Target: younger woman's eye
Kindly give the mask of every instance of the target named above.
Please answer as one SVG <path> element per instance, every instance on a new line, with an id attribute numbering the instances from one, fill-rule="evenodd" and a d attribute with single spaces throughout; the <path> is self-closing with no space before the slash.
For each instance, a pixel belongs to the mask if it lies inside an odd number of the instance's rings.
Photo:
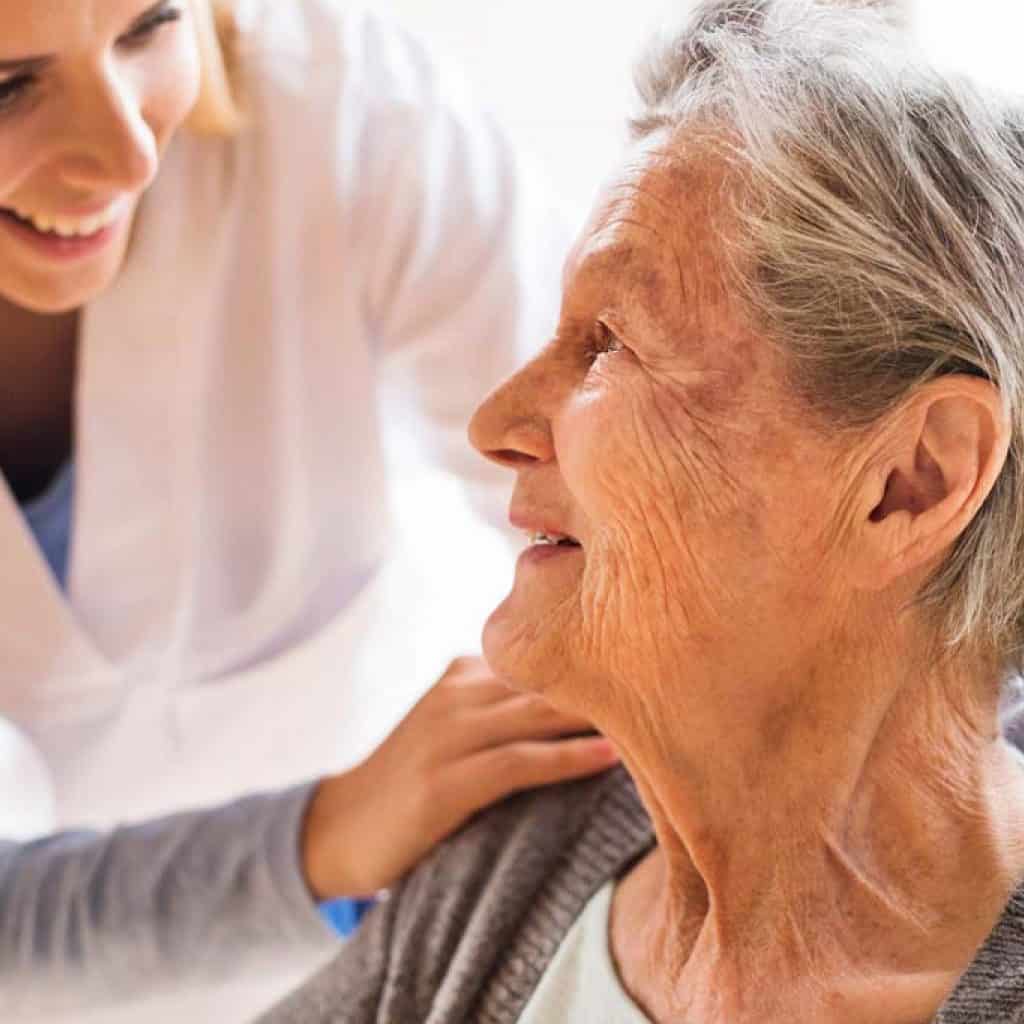
<path id="1" fill-rule="evenodd" d="M 35 82 L 35 76 L 28 73 L 23 73 L 4 80 L 0 80 L 0 113 L 14 107 L 17 102 L 24 96 Z"/>
<path id="2" fill-rule="evenodd" d="M 180 21 L 183 15 L 182 10 L 178 7 L 168 6 L 162 8 L 135 26 L 125 35 L 121 38 L 121 42 L 130 46 L 135 45 L 144 45 L 165 25 Z"/>

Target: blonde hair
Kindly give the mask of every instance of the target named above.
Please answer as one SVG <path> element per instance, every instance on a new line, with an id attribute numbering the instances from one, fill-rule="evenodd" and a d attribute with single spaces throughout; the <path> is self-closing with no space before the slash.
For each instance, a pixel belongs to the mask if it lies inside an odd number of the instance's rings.
<path id="1" fill-rule="evenodd" d="M 238 132 L 242 124 L 236 59 L 237 37 L 234 13 L 234 0 L 190 0 L 201 61 L 201 82 L 199 98 L 188 120 L 188 127 L 198 134 L 216 136 L 229 136 Z"/>

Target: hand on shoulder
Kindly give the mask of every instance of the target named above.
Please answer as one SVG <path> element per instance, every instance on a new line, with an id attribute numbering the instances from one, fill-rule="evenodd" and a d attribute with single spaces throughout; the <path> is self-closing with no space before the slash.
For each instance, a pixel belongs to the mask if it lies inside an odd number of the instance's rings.
<path id="1" fill-rule="evenodd" d="M 347 773 L 322 781 L 311 802 L 303 828 L 302 855 L 308 884 L 317 899 L 367 896 L 393 883 L 476 812 L 517 791 L 592 775 L 618 762 L 610 741 L 589 733 L 589 723 L 556 710 L 538 697 L 513 691 L 495 677 L 481 658 L 458 658 L 368 760 Z"/>

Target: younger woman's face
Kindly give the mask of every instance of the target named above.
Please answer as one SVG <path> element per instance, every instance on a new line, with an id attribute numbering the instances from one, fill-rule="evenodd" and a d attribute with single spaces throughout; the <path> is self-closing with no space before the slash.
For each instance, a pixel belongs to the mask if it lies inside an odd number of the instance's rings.
<path id="1" fill-rule="evenodd" d="M 39 313 L 62 313 L 79 307 L 109 287 L 121 268 L 139 198 L 154 179 L 163 151 L 196 102 L 200 76 L 198 47 L 185 0 L 0 0 L 0 299 Z"/>

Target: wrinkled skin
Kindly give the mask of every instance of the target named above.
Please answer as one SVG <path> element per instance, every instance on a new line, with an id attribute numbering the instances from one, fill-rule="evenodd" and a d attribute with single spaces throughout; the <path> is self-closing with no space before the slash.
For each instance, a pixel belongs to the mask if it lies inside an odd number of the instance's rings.
<path id="1" fill-rule="evenodd" d="M 714 161 L 661 136 L 642 146 L 608 187 L 566 266 L 562 312 L 556 335 L 537 357 L 487 399 L 469 429 L 477 449 L 517 473 L 511 521 L 529 532 L 570 535 L 580 546 L 528 550 L 520 560 L 511 592 L 485 626 L 485 654 L 498 674 L 592 720 L 618 746 L 653 820 L 659 845 L 617 884 L 609 940 L 624 986 L 654 1021 L 738 1024 L 792 1021 L 910 1024 L 930 1019 L 998 917 L 1024 866 L 1024 779 L 996 724 L 998 676 L 983 659 L 937 658 L 934 628 L 914 610 L 913 597 L 983 501 L 1005 458 L 1008 433 L 998 396 L 986 382 L 951 376 L 926 386 L 871 429 L 838 431 L 800 402 L 788 385 L 784 357 L 731 302 L 720 255 L 731 226 L 723 190 L 738 187 Z"/>
<path id="2" fill-rule="evenodd" d="M 842 456 L 809 414 L 797 408 L 785 388 L 780 356 L 729 310 L 715 255 L 722 216 L 711 208 L 712 177 L 646 153 L 608 191 L 568 265 L 564 304 L 557 336 L 534 361 L 493 395 L 474 421 L 473 438 L 484 451 L 518 451 L 504 457 L 520 471 L 513 505 L 539 509 L 583 548 L 542 567 L 520 566 L 512 593 L 487 624 L 487 656 L 500 672 L 584 708 L 615 735 L 632 722 L 648 736 L 666 701 L 686 716 L 704 714 L 707 701 L 678 683 L 681 667 L 731 693 L 732 712 L 742 718 L 759 699 L 781 708 L 797 696 L 778 687 L 759 695 L 748 692 L 748 652 L 776 659 L 781 675 L 806 654 L 801 637 L 817 638 L 829 629 L 822 608 L 834 617 L 844 600 L 828 569 L 840 541 L 831 530 L 845 497 L 834 485 Z M 645 678 L 673 680 L 670 693 L 646 693 L 632 684 L 639 670 Z"/>

